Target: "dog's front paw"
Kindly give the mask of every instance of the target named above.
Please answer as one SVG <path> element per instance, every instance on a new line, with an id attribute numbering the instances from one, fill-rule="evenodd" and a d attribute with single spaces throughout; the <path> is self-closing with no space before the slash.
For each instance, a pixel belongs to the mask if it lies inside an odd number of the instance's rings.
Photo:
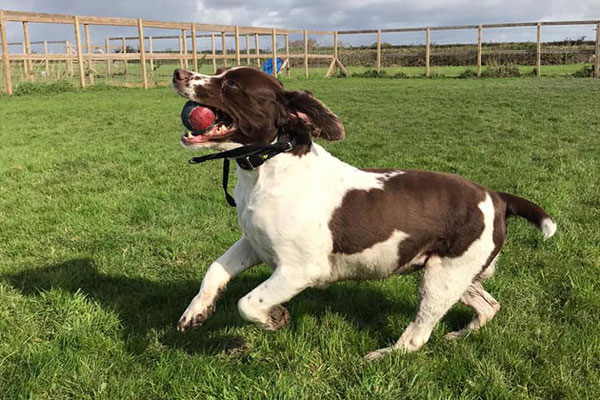
<path id="1" fill-rule="evenodd" d="M 290 320 L 290 315 L 288 310 L 280 305 L 272 307 L 268 314 L 267 324 L 266 325 L 266 329 L 271 330 L 279 330 L 285 328 L 289 324 Z"/>
<path id="2" fill-rule="evenodd" d="M 177 327 L 178 331 L 183 332 L 200 327 L 208 318 L 214 311 L 215 307 L 211 306 L 203 312 L 196 312 L 191 306 L 186 310 L 179 320 Z"/>
<path id="3" fill-rule="evenodd" d="M 178 331 L 183 332 L 200 327 L 203 323 L 208 317 L 208 316 L 203 313 L 199 313 L 190 317 L 184 314 L 180 319 L 177 325 Z"/>

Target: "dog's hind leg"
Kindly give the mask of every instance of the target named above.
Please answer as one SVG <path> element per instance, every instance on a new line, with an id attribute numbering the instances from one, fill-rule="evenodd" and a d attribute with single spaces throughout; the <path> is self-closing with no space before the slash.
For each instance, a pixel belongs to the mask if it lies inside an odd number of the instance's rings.
<path id="1" fill-rule="evenodd" d="M 486 323 L 493 319 L 496 314 L 500 309 L 500 305 L 482 286 L 481 281 L 474 281 L 460 299 L 461 302 L 473 309 L 475 315 L 471 322 L 464 328 L 460 330 L 448 333 L 445 338 L 454 339 L 464 336 L 469 332 L 478 330 Z"/>
<path id="2" fill-rule="evenodd" d="M 469 262 L 462 265 L 456 265 L 460 259 L 446 260 L 436 257 L 429 260 L 422 279 L 420 291 L 420 300 L 416 316 L 403 333 L 397 343 L 390 347 L 380 349 L 369 353 L 365 356 L 365 360 L 373 360 L 381 357 L 388 352 L 395 351 L 409 352 L 417 350 L 428 341 L 434 327 L 444 314 L 460 299 L 462 294 L 466 291 L 481 268 L 481 263 Z"/>
<path id="3" fill-rule="evenodd" d="M 492 276 L 494 272 L 498 257 L 497 255 L 487 268 L 476 277 L 465 293 L 461 296 L 460 301 L 474 310 L 475 315 L 471 322 L 464 328 L 447 334 L 445 338 L 454 339 L 462 337 L 471 331 L 475 331 L 479 329 L 486 323 L 493 319 L 500 309 L 500 305 L 483 287 L 481 282 L 486 279 Z"/>
<path id="4" fill-rule="evenodd" d="M 201 284 L 200 291 L 193 299 L 181 317 L 178 323 L 178 331 L 184 331 L 198 327 L 215 311 L 215 303 L 218 296 L 225 288 L 228 282 L 240 273 L 247 269 L 260 263 L 261 260 L 252 248 L 248 240 L 243 235 L 242 238 L 227 250 L 224 254 L 211 264 Z"/>
<path id="5" fill-rule="evenodd" d="M 496 249 L 493 233 L 495 211 L 491 197 L 487 194 L 485 200 L 478 205 L 484 216 L 483 231 L 478 239 L 471 243 L 468 249 L 458 257 L 448 257 L 432 256 L 426 263 L 420 290 L 420 300 L 416 316 L 403 333 L 397 343 L 391 347 L 380 349 L 370 353 L 364 357 L 368 360 L 376 359 L 393 350 L 408 352 L 417 350 L 427 342 L 434 327 L 441 318 L 464 294 L 476 278 L 484 279 L 489 272 L 485 269 L 490 258 Z"/>
<path id="6" fill-rule="evenodd" d="M 284 328 L 290 322 L 290 316 L 288 310 L 280 305 L 289 300 L 311 285 L 311 281 L 306 276 L 297 273 L 300 269 L 284 268 L 278 267 L 270 277 L 245 296 L 239 300 L 238 305 L 239 312 L 244 319 L 255 323 L 261 327 L 268 330 L 278 330 Z"/>

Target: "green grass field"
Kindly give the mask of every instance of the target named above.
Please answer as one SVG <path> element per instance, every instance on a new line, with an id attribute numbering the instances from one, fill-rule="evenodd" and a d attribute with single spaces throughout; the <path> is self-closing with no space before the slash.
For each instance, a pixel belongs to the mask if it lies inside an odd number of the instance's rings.
<path id="1" fill-rule="evenodd" d="M 290 88 L 307 88 L 339 114 L 346 127 L 346 141 L 322 144 L 338 157 L 360 167 L 419 168 L 457 173 L 493 188 L 524 196 L 542 205 L 558 222 L 558 232 L 549 242 L 523 220 L 510 220 L 508 238 L 495 276 L 485 286 L 503 306 L 496 319 L 480 331 L 454 343 L 444 339 L 444 334 L 469 322 L 472 312 L 457 304 L 436 328 L 429 343 L 419 352 L 407 355 L 395 354 L 373 363 L 362 362 L 363 354 L 395 342 L 413 316 L 417 300 L 419 274 L 380 281 L 338 283 L 324 290 L 308 289 L 288 304 L 293 322 L 280 332 L 265 332 L 242 320 L 237 311 L 236 301 L 269 275 L 264 265 L 242 274 L 221 297 L 215 315 L 199 330 L 183 335 L 175 330 L 177 320 L 197 290 L 207 265 L 240 237 L 235 211 L 225 204 L 220 185 L 220 163 L 188 166 L 189 152 L 179 147 L 181 99 L 170 89 L 100 88 L 52 95 L 0 96 L 0 396 L 4 399 L 129 399 L 364 398 L 567 399 L 600 397 L 600 107 L 600 79 L 385 80 L 381 79 L 291 79 L 283 81 Z"/>

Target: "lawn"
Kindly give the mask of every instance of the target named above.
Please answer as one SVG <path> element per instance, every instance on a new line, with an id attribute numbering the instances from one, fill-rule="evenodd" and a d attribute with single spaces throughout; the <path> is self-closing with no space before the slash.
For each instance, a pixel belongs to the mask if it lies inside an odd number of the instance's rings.
<path id="1" fill-rule="evenodd" d="M 395 342 L 412 317 L 416 306 L 419 274 L 380 281 L 338 283 L 326 289 L 308 289 L 287 305 L 293 319 L 289 327 L 279 332 L 265 332 L 246 322 L 237 313 L 236 301 L 269 275 L 264 265 L 242 274 L 221 297 L 215 315 L 200 329 L 184 335 L 175 330 L 176 321 L 198 288 L 207 265 L 240 237 L 235 211 L 227 206 L 220 187 L 220 164 L 187 165 L 191 153 L 179 147 L 181 100 L 168 88 L 96 88 L 72 93 L 0 97 L 0 391 L 2 398 L 75 399 L 402 398 L 527 398 L 548 399 L 600 398 L 600 94 L 600 80 L 567 78 L 459 80 L 311 79 L 284 79 L 288 88 L 307 88 L 339 114 L 346 127 L 346 141 L 322 144 L 336 156 L 360 167 L 398 167 L 454 172 L 493 188 L 527 197 L 543 206 L 558 222 L 558 233 L 548 241 L 523 220 L 510 220 L 508 238 L 495 276 L 485 286 L 503 306 L 496 319 L 480 331 L 456 342 L 444 340 L 444 334 L 469 322 L 472 312 L 457 304 L 434 330 L 431 340 L 421 351 L 409 355 L 395 354 L 373 363 L 362 362 L 363 354 Z"/>

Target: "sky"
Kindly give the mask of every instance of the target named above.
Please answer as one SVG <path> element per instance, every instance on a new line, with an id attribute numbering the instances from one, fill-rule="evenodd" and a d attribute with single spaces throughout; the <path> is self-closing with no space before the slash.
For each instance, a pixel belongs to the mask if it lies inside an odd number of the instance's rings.
<path id="1" fill-rule="evenodd" d="M 158 20 L 252 26 L 331 30 L 388 28 L 510 22 L 524 22 L 560 20 L 600 20 L 600 0 L 580 0 L 576 1 L 544 0 L 423 0 L 416 1 L 364 0 L 331 1 L 327 0 L 280 1 L 224 0 L 168 0 L 162 1 L 132 0 L 0 0 L 0 9 L 99 16 L 126 17 Z M 30 40 L 63 40 L 73 36 L 73 27 L 42 24 L 30 24 Z M 543 27 L 542 40 L 558 40 L 586 36 L 589 40 L 595 37 L 594 26 L 575 27 Z M 535 40 L 535 28 L 515 28 L 484 31 L 484 41 Z M 475 42 L 476 31 L 443 31 L 432 33 L 432 43 Z M 135 29 L 112 27 L 92 27 L 92 41 L 100 45 L 106 35 L 136 35 Z M 424 41 L 424 33 L 384 34 L 383 41 L 395 44 L 420 43 Z M 349 35 L 340 37 L 341 41 L 352 45 L 370 44 L 375 41 L 375 35 Z M 9 42 L 22 41 L 22 29 L 19 23 L 7 23 Z M 174 31 L 149 31 L 145 34 L 176 34 Z M 331 38 L 314 36 L 322 44 L 331 43 Z M 175 42 L 164 41 L 162 48 L 178 46 Z M 261 40 L 261 47 L 270 48 L 268 37 Z M 200 42 L 201 47 L 208 46 L 208 39 Z M 11 51 L 17 51 L 16 45 Z"/>

